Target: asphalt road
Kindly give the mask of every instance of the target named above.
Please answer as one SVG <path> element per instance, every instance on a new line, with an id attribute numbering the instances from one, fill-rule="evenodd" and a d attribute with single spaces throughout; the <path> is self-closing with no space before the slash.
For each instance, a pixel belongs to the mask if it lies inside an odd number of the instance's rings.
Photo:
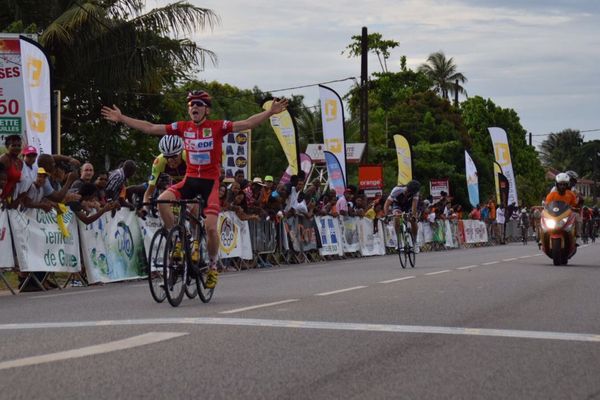
<path id="1" fill-rule="evenodd" d="M 222 274 L 214 299 L 208 304 L 186 299 L 178 309 L 152 301 L 145 281 L 0 297 L 0 399 L 60 398 L 127 399 L 199 398 L 216 399 L 600 399 L 600 245 L 583 246 L 567 266 L 557 267 L 533 245 L 514 245 L 418 254 L 416 268 L 402 270 L 395 255 Z"/>

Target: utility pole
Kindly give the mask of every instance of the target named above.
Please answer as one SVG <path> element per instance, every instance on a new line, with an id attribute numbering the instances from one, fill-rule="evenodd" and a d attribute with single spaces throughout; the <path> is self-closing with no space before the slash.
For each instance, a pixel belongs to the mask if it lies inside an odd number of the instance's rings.
<path id="1" fill-rule="evenodd" d="M 360 129 L 361 137 L 365 145 L 365 150 L 361 161 L 365 164 L 368 160 L 368 56 L 368 38 L 367 27 L 362 27 L 361 50 L 361 73 L 360 96 Z"/>
<path id="2" fill-rule="evenodd" d="M 532 134 L 533 133 L 529 132 L 529 146 L 532 146 Z"/>

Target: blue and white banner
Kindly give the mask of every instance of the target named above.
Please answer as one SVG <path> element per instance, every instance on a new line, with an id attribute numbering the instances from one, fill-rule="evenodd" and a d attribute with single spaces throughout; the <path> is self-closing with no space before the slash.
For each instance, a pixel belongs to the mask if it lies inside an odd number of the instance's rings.
<path id="1" fill-rule="evenodd" d="M 336 255 L 343 256 L 343 245 L 341 241 L 342 234 L 338 219 L 331 216 L 324 216 L 320 217 L 315 217 L 322 247 L 318 250 L 322 256 L 327 256 Z"/>
<path id="2" fill-rule="evenodd" d="M 342 169 L 339 161 L 333 153 L 328 151 L 324 151 L 326 161 L 328 176 L 328 181 L 329 185 L 336 193 L 338 197 L 344 194 L 345 186 L 344 173 Z"/>
<path id="3" fill-rule="evenodd" d="M 467 151 L 465 149 L 465 167 L 467 184 L 469 196 L 469 200 L 473 208 L 480 204 L 479 203 L 478 175 L 476 167 L 472 159 Z"/>

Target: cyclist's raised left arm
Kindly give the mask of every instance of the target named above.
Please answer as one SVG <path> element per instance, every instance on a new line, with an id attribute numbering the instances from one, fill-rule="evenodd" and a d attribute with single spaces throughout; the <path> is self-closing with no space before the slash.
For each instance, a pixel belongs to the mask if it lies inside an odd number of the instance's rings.
<path id="1" fill-rule="evenodd" d="M 241 121 L 233 121 L 233 131 L 237 132 L 248 129 L 252 129 L 259 125 L 267 119 L 276 114 L 280 113 L 286 109 L 288 104 L 288 100 L 284 98 L 280 99 L 274 99 L 270 109 L 253 115 L 246 119 Z"/>

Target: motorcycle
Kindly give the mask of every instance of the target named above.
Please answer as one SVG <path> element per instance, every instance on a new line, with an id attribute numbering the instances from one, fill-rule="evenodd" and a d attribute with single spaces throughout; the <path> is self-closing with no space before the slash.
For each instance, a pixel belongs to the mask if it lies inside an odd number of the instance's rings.
<path id="1" fill-rule="evenodd" d="M 560 201 L 557 201 L 547 204 L 543 211 L 541 217 L 541 242 L 544 253 L 553 260 L 554 265 L 566 265 L 571 257 L 575 254 L 577 249 L 575 231 L 576 219 L 576 215 L 568 204 Z"/>

